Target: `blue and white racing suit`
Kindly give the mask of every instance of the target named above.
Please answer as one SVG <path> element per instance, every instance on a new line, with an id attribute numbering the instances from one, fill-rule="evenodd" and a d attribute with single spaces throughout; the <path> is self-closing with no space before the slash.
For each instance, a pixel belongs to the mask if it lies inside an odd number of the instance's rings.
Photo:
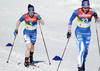
<path id="1" fill-rule="evenodd" d="M 77 17 L 77 27 L 75 31 L 76 42 L 77 42 L 79 49 L 78 62 L 78 67 L 82 67 L 83 61 L 85 61 L 86 58 L 88 53 L 88 48 L 90 43 L 91 35 L 90 25 L 91 25 L 92 14 L 95 12 L 94 9 L 90 8 L 88 13 L 84 13 L 82 9 L 83 8 L 78 8 L 80 9 L 75 10 L 72 15 L 69 22 L 69 25 L 72 25 L 72 21 L 76 18 L 74 17 Z"/>
<path id="2" fill-rule="evenodd" d="M 37 15 L 40 16 L 36 13 L 33 14 L 35 15 L 31 18 L 28 13 L 24 14 L 19 20 L 20 22 L 25 21 L 25 26 L 26 26 L 23 32 L 24 37 L 26 45 L 28 43 L 30 43 L 35 44 L 37 35 L 37 23 L 38 19 Z"/>

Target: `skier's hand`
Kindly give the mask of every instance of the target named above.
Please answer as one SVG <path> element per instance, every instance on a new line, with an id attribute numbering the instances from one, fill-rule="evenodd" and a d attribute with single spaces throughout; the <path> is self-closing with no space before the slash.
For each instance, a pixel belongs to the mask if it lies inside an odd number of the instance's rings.
<path id="1" fill-rule="evenodd" d="M 98 16 L 97 13 L 93 13 L 93 15 L 97 20 Z"/>
<path id="2" fill-rule="evenodd" d="M 36 15 L 39 21 L 41 18 L 37 13 L 37 15 Z"/>
<path id="3" fill-rule="evenodd" d="M 70 38 L 71 36 L 71 31 L 68 31 L 67 34 L 67 38 Z"/>
<path id="4" fill-rule="evenodd" d="M 14 34 L 15 37 L 18 33 L 18 30 L 16 28 L 13 34 Z"/>

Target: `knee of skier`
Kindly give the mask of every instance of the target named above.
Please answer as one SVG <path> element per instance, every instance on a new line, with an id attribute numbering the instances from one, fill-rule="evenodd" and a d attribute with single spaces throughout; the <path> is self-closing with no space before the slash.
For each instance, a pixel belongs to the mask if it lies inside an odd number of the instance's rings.
<path id="1" fill-rule="evenodd" d="M 77 38 L 76 41 L 78 45 L 82 42 L 84 41 L 82 40 L 84 39 L 80 38 L 81 39 Z"/>
<path id="2" fill-rule="evenodd" d="M 88 54 L 88 49 L 86 47 L 84 52 L 86 53 L 84 54 Z"/>
<path id="3" fill-rule="evenodd" d="M 31 47 L 27 47 L 27 51 L 30 51 L 31 49 Z"/>
<path id="4" fill-rule="evenodd" d="M 36 41 L 32 40 L 31 41 L 32 45 L 34 45 Z"/>
<path id="5" fill-rule="evenodd" d="M 31 49 L 32 44 L 31 43 L 27 43 L 26 46 L 27 46 L 27 50 L 30 51 Z"/>
<path id="6" fill-rule="evenodd" d="M 79 43 L 78 47 L 79 45 L 79 52 L 84 53 L 85 49 L 85 48 L 84 44 L 82 40 L 80 40 Z"/>

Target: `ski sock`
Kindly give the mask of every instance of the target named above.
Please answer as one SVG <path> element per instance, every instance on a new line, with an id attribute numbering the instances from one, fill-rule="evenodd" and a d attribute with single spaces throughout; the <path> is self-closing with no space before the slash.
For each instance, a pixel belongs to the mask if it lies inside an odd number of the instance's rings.
<path id="1" fill-rule="evenodd" d="M 28 62 L 29 57 L 25 57 L 25 64 L 24 62 L 25 67 L 29 67 L 29 60 Z"/>
<path id="2" fill-rule="evenodd" d="M 30 63 L 33 63 L 33 53 L 35 52 L 31 52 L 30 50 Z"/>

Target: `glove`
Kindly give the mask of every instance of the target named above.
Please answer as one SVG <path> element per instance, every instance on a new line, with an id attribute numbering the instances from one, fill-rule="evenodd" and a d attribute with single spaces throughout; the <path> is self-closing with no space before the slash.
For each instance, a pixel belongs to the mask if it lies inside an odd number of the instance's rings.
<path id="1" fill-rule="evenodd" d="M 71 36 L 71 31 L 68 31 L 67 34 L 67 38 L 70 38 Z"/>
<path id="2" fill-rule="evenodd" d="M 38 15 L 36 15 L 39 20 L 42 18 L 37 14 Z"/>
<path id="3" fill-rule="evenodd" d="M 14 35 L 15 37 L 18 33 L 18 30 L 16 29 L 15 28 Z"/>
<path id="4" fill-rule="evenodd" d="M 98 16 L 97 13 L 93 13 L 93 15 L 97 20 Z"/>

